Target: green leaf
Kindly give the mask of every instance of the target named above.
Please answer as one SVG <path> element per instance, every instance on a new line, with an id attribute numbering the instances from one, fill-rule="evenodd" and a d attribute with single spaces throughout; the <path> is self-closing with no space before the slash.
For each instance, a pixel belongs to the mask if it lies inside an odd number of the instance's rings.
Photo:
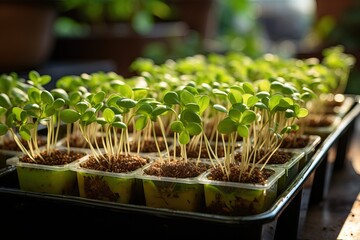
<path id="1" fill-rule="evenodd" d="M 79 102 L 75 105 L 76 110 L 81 114 L 85 113 L 85 112 L 90 106 L 91 105 L 87 102 L 83 101 Z"/>
<path id="2" fill-rule="evenodd" d="M 186 127 L 187 132 L 188 130 L 189 135 L 193 136 L 196 135 L 200 134 L 202 132 L 202 128 L 200 124 L 198 123 L 189 123 Z"/>
<path id="3" fill-rule="evenodd" d="M 212 90 L 213 94 L 222 96 L 226 96 L 229 95 L 225 92 L 218 89 L 214 89 Z"/>
<path id="4" fill-rule="evenodd" d="M 294 124 L 292 125 L 291 126 L 291 131 L 298 131 L 299 129 L 299 125 L 295 124 Z"/>
<path id="5" fill-rule="evenodd" d="M 249 130 L 247 126 L 245 125 L 238 125 L 237 127 L 237 131 L 238 135 L 245 138 L 248 137 L 249 133 Z"/>
<path id="6" fill-rule="evenodd" d="M 22 138 L 27 141 L 31 139 L 31 133 L 29 129 L 27 128 L 25 127 L 27 126 L 20 126 L 19 131 L 19 133 Z"/>
<path id="7" fill-rule="evenodd" d="M 31 70 L 28 75 L 30 80 L 35 83 L 39 82 L 38 81 L 38 78 L 40 78 L 40 74 L 36 71 L 35 70 Z"/>
<path id="8" fill-rule="evenodd" d="M 270 97 L 270 93 L 265 91 L 260 91 L 262 92 L 259 92 L 255 95 L 260 99 L 267 97 Z"/>
<path id="9" fill-rule="evenodd" d="M 137 130 L 141 130 L 145 128 L 148 122 L 148 117 L 142 115 L 142 116 L 137 117 L 135 121 L 135 129 Z"/>
<path id="10" fill-rule="evenodd" d="M 10 98 L 4 93 L 0 93 L 0 106 L 6 108 L 6 109 L 10 108 L 11 104 Z"/>
<path id="11" fill-rule="evenodd" d="M 27 112 L 27 114 L 28 114 L 36 118 L 40 118 L 41 113 L 41 109 L 39 105 L 35 103 L 28 103 L 30 104 L 26 104 L 23 108 L 23 110 Z"/>
<path id="12" fill-rule="evenodd" d="M 3 107 L 0 106 L 0 117 L 7 112 L 7 109 Z"/>
<path id="13" fill-rule="evenodd" d="M 24 111 L 22 109 L 18 107 L 15 107 L 12 109 L 12 113 L 15 115 L 15 119 L 18 121 L 22 120 L 21 119 L 21 117 L 20 117 L 22 112 Z"/>
<path id="14" fill-rule="evenodd" d="M 145 103 L 150 104 L 152 106 L 157 104 L 161 104 L 154 98 L 141 98 L 143 99 L 139 99 L 137 104 L 139 105 Z"/>
<path id="15" fill-rule="evenodd" d="M 290 98 L 287 97 L 285 98 L 280 99 L 279 104 L 278 102 L 278 106 L 283 108 L 287 108 L 291 107 L 294 103 L 294 101 Z"/>
<path id="16" fill-rule="evenodd" d="M 186 131 L 182 131 L 179 136 L 179 140 L 180 144 L 185 144 L 189 143 L 190 139 L 190 136 L 188 132 Z"/>
<path id="17" fill-rule="evenodd" d="M 5 125 L 1 123 L 0 124 L 0 136 L 2 136 L 6 134 L 8 130 L 8 127 Z"/>
<path id="18" fill-rule="evenodd" d="M 48 108 L 47 106 L 43 112 L 42 118 L 46 118 L 54 115 L 56 111 L 55 110 L 53 106 L 48 106 Z"/>
<path id="19" fill-rule="evenodd" d="M 106 122 L 110 123 L 114 121 L 115 114 L 110 108 L 106 108 L 103 112 L 103 116 Z"/>
<path id="20" fill-rule="evenodd" d="M 245 97 L 244 98 L 244 102 L 248 107 L 252 107 L 253 106 L 260 101 L 259 100 L 256 96 L 250 95 L 252 96 L 245 95 L 244 96 L 246 96 L 246 100 Z"/>
<path id="21" fill-rule="evenodd" d="M 268 105 L 271 112 L 277 105 L 278 105 L 280 101 L 283 97 L 284 96 L 278 95 L 274 95 L 270 97 L 269 101 L 269 105 Z"/>
<path id="22" fill-rule="evenodd" d="M 118 107 L 117 102 L 120 98 L 121 99 L 122 98 L 117 95 L 112 95 L 107 99 L 106 104 L 110 107 Z"/>
<path id="23" fill-rule="evenodd" d="M 55 99 L 62 99 L 66 102 L 70 101 L 69 98 L 68 94 L 67 93 L 64 89 L 58 88 L 56 88 L 51 90 L 51 93 Z"/>
<path id="24" fill-rule="evenodd" d="M 121 107 L 128 109 L 135 107 L 137 103 L 138 102 L 134 100 L 129 98 L 121 98 L 123 99 L 119 99 L 117 102 L 118 106 Z"/>
<path id="25" fill-rule="evenodd" d="M 187 86 L 185 86 L 183 90 L 185 90 L 189 92 L 193 95 L 195 96 L 199 94 L 196 88 L 195 89 L 196 84 L 193 82 L 189 82 Z"/>
<path id="26" fill-rule="evenodd" d="M 133 88 L 134 94 L 134 99 L 139 101 L 140 100 L 144 98 L 148 95 L 148 89 L 142 88 Z"/>
<path id="27" fill-rule="evenodd" d="M 101 111 L 104 106 L 104 103 L 102 102 L 97 103 L 94 107 L 96 109 L 96 113 L 97 112 Z"/>
<path id="28" fill-rule="evenodd" d="M 27 113 L 22 109 L 18 107 L 14 107 L 12 110 L 12 112 L 15 116 L 15 119 L 20 122 L 25 122 L 27 117 Z"/>
<path id="29" fill-rule="evenodd" d="M 291 109 L 286 109 L 285 113 L 285 117 L 287 118 L 291 118 L 295 117 L 295 114 L 293 110 Z"/>
<path id="30" fill-rule="evenodd" d="M 285 127 L 280 131 L 281 134 L 290 133 L 292 130 L 293 129 L 289 126 Z"/>
<path id="31" fill-rule="evenodd" d="M 240 112 L 244 112 L 247 108 L 247 106 L 245 104 L 241 103 L 236 103 L 232 105 L 232 108 L 239 110 Z"/>
<path id="32" fill-rule="evenodd" d="M 88 108 L 81 116 L 81 121 L 86 122 L 93 120 L 91 119 L 95 117 L 96 109 L 92 108 Z"/>
<path id="33" fill-rule="evenodd" d="M 266 79 L 261 79 L 259 80 L 258 80 L 254 82 L 254 86 L 258 88 L 259 92 L 260 91 L 270 92 L 271 86 L 270 81 Z"/>
<path id="34" fill-rule="evenodd" d="M 241 116 L 240 121 L 241 123 L 245 125 L 250 124 L 256 120 L 256 113 L 254 111 L 250 110 L 245 110 Z"/>
<path id="35" fill-rule="evenodd" d="M 210 103 L 210 97 L 206 95 L 202 95 L 202 97 L 201 95 L 197 101 L 200 108 L 199 111 L 200 115 L 201 114 L 207 109 Z"/>
<path id="36" fill-rule="evenodd" d="M 54 101 L 54 99 L 52 95 L 49 91 L 43 90 L 41 93 L 41 99 L 42 103 L 47 104 L 48 104 L 48 105 L 53 103 Z"/>
<path id="37" fill-rule="evenodd" d="M 151 115 L 151 114 L 153 110 L 153 108 L 149 103 L 145 102 L 143 104 L 142 102 L 138 108 L 137 107 L 136 113 L 138 114 Z"/>
<path id="38" fill-rule="evenodd" d="M 28 95 L 30 102 L 40 104 L 41 102 L 41 93 L 39 89 L 33 87 L 28 90 Z"/>
<path id="39" fill-rule="evenodd" d="M 222 134 L 229 134 L 235 131 L 236 131 L 237 127 L 237 123 L 233 121 L 233 120 L 228 117 L 220 121 L 217 127 L 217 130 Z"/>
<path id="40" fill-rule="evenodd" d="M 200 110 L 200 106 L 198 104 L 194 103 L 189 103 L 185 105 L 185 108 L 190 110 L 194 112 L 199 112 Z"/>
<path id="41" fill-rule="evenodd" d="M 192 122 L 201 123 L 201 118 L 197 113 L 192 111 L 188 109 L 186 109 L 182 111 L 180 116 L 180 120 L 184 122 L 188 123 Z"/>
<path id="42" fill-rule="evenodd" d="M 164 100 L 163 98 L 165 104 L 171 105 L 180 104 L 180 100 L 178 94 L 176 92 L 170 91 L 171 92 L 167 92 L 164 96 Z"/>
<path id="43" fill-rule="evenodd" d="M 93 96 L 92 101 L 93 104 L 97 104 L 101 102 L 105 99 L 105 93 L 104 91 L 100 91 L 98 92 Z"/>
<path id="44" fill-rule="evenodd" d="M 178 133 L 182 132 L 185 128 L 182 122 L 180 121 L 173 121 L 170 126 L 170 128 L 173 132 L 177 132 Z"/>
<path id="45" fill-rule="evenodd" d="M 242 89 L 238 86 L 232 86 L 230 89 L 230 91 L 228 95 L 228 98 L 231 104 L 240 103 L 244 102 L 243 101 L 242 95 L 243 93 Z"/>
<path id="46" fill-rule="evenodd" d="M 246 82 L 245 81 L 242 85 L 243 89 L 244 89 L 245 93 L 252 94 L 252 96 L 255 92 L 254 88 L 253 87 L 252 83 Z"/>
<path id="47" fill-rule="evenodd" d="M 114 118 L 114 122 L 120 122 L 118 121 L 122 122 L 122 115 L 120 114 L 115 114 Z"/>
<path id="48" fill-rule="evenodd" d="M 293 94 L 293 93 L 297 92 L 296 88 L 295 88 L 288 83 L 285 83 L 283 86 L 282 93 L 289 95 Z"/>
<path id="49" fill-rule="evenodd" d="M 65 100 L 60 98 L 57 98 L 53 103 L 53 105 L 52 105 L 55 109 L 59 109 L 63 107 L 65 104 Z"/>
<path id="50" fill-rule="evenodd" d="M 235 122 L 239 122 L 240 120 L 241 112 L 237 109 L 230 109 L 229 112 L 229 114 L 228 114 L 232 121 L 233 120 Z"/>
<path id="51" fill-rule="evenodd" d="M 201 83 L 201 87 L 204 89 L 205 89 L 210 92 L 212 91 L 212 87 L 207 83 Z"/>
<path id="52" fill-rule="evenodd" d="M 114 87 L 114 91 L 118 92 L 120 97 L 129 98 L 131 98 L 133 94 L 133 91 L 131 87 L 125 84 L 119 84 Z"/>
<path id="53" fill-rule="evenodd" d="M 254 106 L 260 109 L 267 109 L 267 107 L 263 102 L 259 102 L 254 105 Z"/>
<path id="54" fill-rule="evenodd" d="M 195 96 L 191 93 L 185 89 L 183 89 L 180 93 L 180 100 L 183 105 L 186 105 L 190 103 L 196 103 Z"/>
<path id="55" fill-rule="evenodd" d="M 109 123 L 104 119 L 106 118 L 102 117 L 98 117 L 96 120 L 96 122 L 102 126 L 106 125 L 107 124 Z"/>
<path id="56" fill-rule="evenodd" d="M 316 95 L 312 94 L 309 92 L 305 92 L 301 94 L 300 97 L 303 101 L 307 102 L 311 100 L 312 99 L 316 98 Z"/>
<path id="57" fill-rule="evenodd" d="M 69 96 L 69 100 L 71 105 L 74 105 L 81 101 L 81 93 L 78 91 L 74 91 L 76 92 L 71 92 Z"/>
<path id="58" fill-rule="evenodd" d="M 282 83 L 278 81 L 273 81 L 271 84 L 271 89 L 274 90 L 279 91 L 281 92 L 283 88 L 283 83 Z"/>
<path id="59" fill-rule="evenodd" d="M 49 75 L 43 75 L 38 79 L 38 83 L 41 85 L 45 85 L 48 84 L 51 80 L 51 76 Z"/>
<path id="60" fill-rule="evenodd" d="M 112 126 L 120 129 L 124 129 L 127 128 L 127 125 L 124 123 L 120 121 L 116 121 L 111 124 Z"/>
<path id="61" fill-rule="evenodd" d="M 60 112 L 60 119 L 64 122 L 68 124 L 73 123 L 80 119 L 80 115 L 81 116 L 79 113 L 72 109 L 65 109 Z"/>
<path id="62" fill-rule="evenodd" d="M 223 106 L 219 104 L 214 104 L 213 107 L 215 109 L 218 111 L 225 113 L 227 113 L 227 109 Z"/>
<path id="63" fill-rule="evenodd" d="M 163 114 L 171 110 L 171 108 L 165 105 L 158 105 L 158 106 L 154 108 L 151 115 L 156 116 L 162 115 Z"/>
<path id="64" fill-rule="evenodd" d="M 306 117 L 309 113 L 309 111 L 307 109 L 303 108 L 299 108 L 298 112 L 297 110 L 296 113 L 296 117 L 301 118 L 302 118 Z"/>

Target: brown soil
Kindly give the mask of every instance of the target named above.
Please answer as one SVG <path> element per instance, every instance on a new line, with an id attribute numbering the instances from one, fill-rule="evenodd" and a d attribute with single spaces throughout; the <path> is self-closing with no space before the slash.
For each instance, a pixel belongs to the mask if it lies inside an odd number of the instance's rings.
<path id="1" fill-rule="evenodd" d="M 72 135 L 70 138 L 70 147 L 83 148 L 89 148 L 89 146 L 87 142 L 81 137 L 83 136 L 76 135 Z M 156 152 L 158 151 L 156 147 L 155 142 L 151 139 L 147 140 L 145 140 L 141 142 L 140 152 L 145 153 L 149 153 Z M 164 140 L 160 137 L 158 140 L 160 151 L 165 151 L 166 147 Z M 130 144 L 130 148 L 132 152 L 137 152 L 137 146 L 138 148 L 137 142 L 131 142 Z M 103 146 L 101 137 L 97 137 L 97 142 L 99 147 L 102 148 Z M 66 146 L 66 140 L 63 144 L 63 146 Z"/>
<path id="2" fill-rule="evenodd" d="M 119 194 L 115 193 L 110 189 L 109 185 L 105 182 L 101 176 L 88 176 L 84 178 L 84 188 L 86 193 L 86 197 L 88 198 L 95 199 L 106 199 L 109 201 L 116 202 L 120 198 Z"/>
<path id="3" fill-rule="evenodd" d="M 65 150 L 55 150 L 49 153 L 47 151 L 43 151 L 40 156 L 42 157 L 38 156 L 35 158 L 37 164 L 48 165 L 62 165 L 70 163 L 79 159 L 84 156 L 85 156 L 85 153 L 81 152 L 72 151 L 68 152 Z M 30 163 L 34 163 L 28 156 L 24 156 L 19 160 L 22 162 Z"/>
<path id="4" fill-rule="evenodd" d="M 199 176 L 199 175 L 207 170 L 211 165 L 200 162 L 199 163 L 192 161 L 177 160 L 165 161 L 160 161 L 160 160 L 155 162 L 149 167 L 144 170 L 145 174 L 149 175 L 167 177 L 186 178 L 190 178 Z"/>
<path id="5" fill-rule="evenodd" d="M 102 171 L 120 173 L 124 173 L 133 171 L 138 169 L 143 166 L 150 161 L 149 160 L 149 159 L 136 155 L 120 155 L 116 158 L 113 157 L 109 159 L 105 158 L 95 159 L 94 156 L 89 156 L 88 160 L 80 164 L 80 166 L 84 168 Z M 107 157 L 106 154 L 105 157 Z"/>
<path id="6" fill-rule="evenodd" d="M 273 154 L 267 164 L 283 164 L 287 162 L 293 157 L 293 153 L 279 150 Z M 240 162 L 241 160 L 241 152 L 238 152 L 234 155 L 235 161 Z M 265 152 L 266 151 L 260 151 L 258 155 L 257 156 L 257 160 L 259 160 L 264 156 Z"/>
<path id="7" fill-rule="evenodd" d="M 135 155 L 126 155 L 122 154 L 115 157 L 111 157 L 110 159 L 104 154 L 104 158 L 96 159 L 90 155 L 88 160 L 81 163 L 80 166 L 84 168 L 105 172 L 120 173 L 127 173 L 131 172 L 140 168 L 149 162 L 149 159 Z M 104 180 L 103 176 L 92 175 L 84 176 L 84 188 L 87 198 L 111 201 L 112 202 L 117 202 L 122 196 L 119 195 L 119 193 L 113 191 L 110 187 L 108 182 Z M 135 184 L 134 188 L 134 192 L 131 201 L 132 203 L 143 204 L 144 200 L 142 194 L 139 192 L 143 190 Z"/>
<path id="8" fill-rule="evenodd" d="M 142 140 L 140 144 L 140 152 L 145 153 L 149 153 L 156 152 L 158 151 L 154 140 L 152 139 L 148 139 L 146 140 Z M 165 142 L 163 138 L 159 138 L 157 141 L 160 151 L 162 151 L 166 150 L 166 146 Z M 130 144 L 130 148 L 132 152 L 137 152 L 138 144 L 137 142 L 131 142 Z"/>
<path id="9" fill-rule="evenodd" d="M 271 175 L 275 173 L 273 170 L 269 169 L 265 169 L 260 170 L 260 168 L 255 167 L 251 174 L 248 174 L 250 169 L 248 169 L 240 175 L 241 172 L 240 165 L 235 163 L 231 163 L 233 164 L 230 164 L 230 172 L 229 177 L 223 172 L 221 167 L 219 166 L 212 168 L 211 169 L 207 179 L 211 180 L 226 181 L 231 182 L 252 183 L 265 184 L 267 180 Z"/>
<path id="10" fill-rule="evenodd" d="M 301 135 L 299 136 L 294 134 L 290 134 L 285 138 L 284 139 L 281 145 L 281 148 L 302 148 L 306 147 L 309 143 L 310 139 L 309 135 Z"/>
<path id="11" fill-rule="evenodd" d="M 208 176 L 206 177 L 210 180 L 214 180 L 226 182 L 242 183 L 259 184 L 265 184 L 271 175 L 273 175 L 276 171 L 269 169 L 262 169 L 255 167 L 250 173 L 250 168 L 245 170 L 241 171 L 241 166 L 237 163 L 231 163 L 229 167 L 231 173 L 227 175 L 220 166 L 215 167 L 211 168 Z M 215 200 L 211 202 L 211 204 L 206 207 L 206 211 L 212 214 L 231 215 L 251 215 L 257 212 L 256 205 L 259 200 L 255 198 L 254 200 L 249 201 L 240 197 L 235 199 L 234 203 L 229 207 L 220 196 L 217 196 Z"/>
<path id="12" fill-rule="evenodd" d="M 187 157 L 194 158 L 198 158 L 199 154 L 199 146 L 198 146 L 194 149 L 189 149 L 191 148 L 187 147 Z M 200 156 L 202 158 L 209 158 L 209 156 L 206 148 L 205 145 L 202 145 Z M 219 145 L 217 149 L 217 156 L 220 157 L 224 157 L 225 155 L 224 149 L 222 145 Z M 180 153 L 180 146 L 177 146 L 176 149 L 176 154 L 179 155 Z M 174 149 L 170 150 L 170 155 L 173 155 L 173 150 Z M 213 149 L 214 151 L 214 146 Z"/>
<path id="13" fill-rule="evenodd" d="M 70 137 L 69 141 L 70 147 L 81 148 L 89 148 L 89 146 L 88 144 L 83 137 L 83 136 L 76 134 L 72 134 Z M 98 145 L 100 148 L 103 147 L 102 140 L 101 142 L 101 137 L 97 137 L 97 141 Z M 65 140 L 62 145 L 65 146 L 66 146 L 67 142 Z"/>
<path id="14" fill-rule="evenodd" d="M 0 149 L 14 151 L 21 151 L 21 150 L 17 144 L 13 139 L 9 138 L 5 138 L 3 144 L 0 144 Z M 38 140 L 38 145 L 39 147 L 44 146 L 46 145 L 47 141 L 46 142 L 46 137 L 39 137 Z M 27 142 L 25 140 L 21 139 L 22 144 L 27 148 L 28 146 Z"/>
<path id="15" fill-rule="evenodd" d="M 265 184 L 270 176 L 275 173 L 274 170 L 266 169 L 260 170 L 260 168 L 256 168 L 249 174 L 248 170 L 240 174 L 240 166 L 234 163 L 230 165 L 230 175 L 229 177 L 222 171 L 220 167 L 217 167 L 210 170 L 210 174 L 208 175 L 208 179 L 221 181 L 228 182 L 258 184 Z M 218 214 L 222 215 L 235 216 L 251 215 L 255 214 L 259 211 L 256 207 L 259 200 L 256 198 L 250 201 L 244 198 L 239 197 L 235 199 L 231 206 L 228 206 L 220 196 L 219 196 L 206 207 L 206 212 L 213 214 Z"/>
<path id="16" fill-rule="evenodd" d="M 306 123 L 305 121 L 306 126 L 313 127 L 325 127 L 329 126 L 333 123 L 334 117 L 333 119 L 333 115 L 320 115 L 315 114 L 311 115 L 308 115 L 305 119 Z"/>

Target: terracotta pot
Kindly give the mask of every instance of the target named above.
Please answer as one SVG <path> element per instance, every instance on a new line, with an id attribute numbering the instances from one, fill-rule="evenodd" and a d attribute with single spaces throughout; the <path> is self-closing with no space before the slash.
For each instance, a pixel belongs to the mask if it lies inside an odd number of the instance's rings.
<path id="1" fill-rule="evenodd" d="M 0 71 L 5 72 L 27 70 L 39 65 L 45 62 L 51 50 L 53 43 L 53 24 L 56 14 L 56 8 L 53 0 L 33 1 L 30 2 L 26 1 L 15 0 L 13 1 L 0 1 L 0 57 Z"/>

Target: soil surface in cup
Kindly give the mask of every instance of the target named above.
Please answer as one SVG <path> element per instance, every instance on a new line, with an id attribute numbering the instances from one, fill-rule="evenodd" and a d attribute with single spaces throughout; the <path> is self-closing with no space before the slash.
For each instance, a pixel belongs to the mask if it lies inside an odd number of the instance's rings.
<path id="1" fill-rule="evenodd" d="M 125 154 L 121 154 L 108 157 L 105 153 L 104 157 L 96 158 L 90 155 L 88 160 L 81 163 L 80 165 L 81 167 L 94 170 L 111 172 L 118 173 L 123 173 L 130 172 L 136 170 L 140 168 L 149 162 L 149 159 L 137 155 Z"/>
<path id="2" fill-rule="evenodd" d="M 305 125 L 311 127 L 326 127 L 330 126 L 333 122 L 334 120 L 334 116 L 332 115 L 326 115 L 310 114 L 304 119 L 305 121 Z"/>
<path id="3" fill-rule="evenodd" d="M 176 160 L 165 161 L 160 160 L 156 161 L 148 168 L 144 169 L 145 174 L 149 175 L 158 176 L 168 177 L 185 178 L 197 177 L 208 169 L 210 165 L 201 162 L 193 161 L 188 160 L 188 161 L 178 159 Z"/>
<path id="4" fill-rule="evenodd" d="M 45 165 L 62 165 L 70 163 L 79 159 L 84 156 L 85 156 L 85 153 L 81 152 L 71 151 L 69 152 L 65 150 L 56 150 L 49 152 L 45 151 L 41 152 L 41 156 L 36 156 L 34 160 L 35 160 L 35 162 L 28 156 L 26 155 L 21 158 L 20 159 L 21 162 L 32 163 L 40 164 Z"/>
<path id="5" fill-rule="evenodd" d="M 271 175 L 275 173 L 273 170 L 264 168 L 265 169 L 260 169 L 259 167 L 242 169 L 242 168 L 239 163 L 231 163 L 229 167 L 230 172 L 227 174 L 224 172 L 222 167 L 218 166 L 211 168 L 208 178 L 209 180 L 213 180 L 233 182 L 248 183 L 265 184 L 267 180 Z"/>
<path id="6" fill-rule="evenodd" d="M 279 150 L 274 153 L 270 156 L 271 153 L 260 150 L 262 151 L 257 152 L 256 158 L 256 162 L 261 164 L 264 163 L 264 160 L 260 162 L 259 161 L 265 157 L 266 160 L 268 155 L 270 158 L 267 163 L 268 164 L 283 164 L 287 162 L 293 157 L 293 153 L 289 152 L 281 151 Z M 241 162 L 242 155 L 241 152 L 237 152 L 234 156 L 235 161 L 237 162 Z M 264 155 L 266 154 L 267 156 Z"/>
<path id="7" fill-rule="evenodd" d="M 308 135 L 302 135 L 290 134 L 284 138 L 282 142 L 280 147 L 283 148 L 303 148 L 307 146 L 310 140 L 310 136 Z"/>
<path id="8" fill-rule="evenodd" d="M 198 158 L 200 153 L 200 158 L 209 158 L 209 152 L 205 145 L 204 144 L 201 146 L 201 150 L 200 151 L 200 146 L 198 145 L 195 147 L 190 148 L 192 147 L 187 146 L 186 150 L 187 154 L 188 157 L 193 158 Z M 219 157 L 220 158 L 225 156 L 225 152 L 223 147 L 222 145 L 218 145 L 216 151 L 214 146 L 212 146 L 213 151 L 217 153 L 217 157 Z M 177 146 L 176 149 L 176 154 L 179 155 L 180 153 L 180 146 Z M 174 149 L 170 150 L 170 155 L 173 155 L 174 153 Z"/>

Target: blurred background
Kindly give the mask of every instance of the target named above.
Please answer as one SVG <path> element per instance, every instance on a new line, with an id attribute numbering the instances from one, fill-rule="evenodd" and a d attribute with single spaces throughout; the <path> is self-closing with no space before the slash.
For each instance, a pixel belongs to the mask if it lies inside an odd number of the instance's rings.
<path id="1" fill-rule="evenodd" d="M 31 70 L 36 70 L 43 74 L 50 74 L 54 81 L 64 75 L 87 73 L 102 71 L 114 71 L 126 77 L 132 76 L 131 63 L 139 57 L 151 58 L 155 62 L 160 64 L 167 59 L 176 59 L 197 54 L 236 52 L 241 52 L 253 57 L 269 52 L 283 56 L 303 58 L 312 57 L 321 57 L 322 50 L 327 47 L 340 44 L 345 47 L 345 51 L 354 55 L 358 60 L 360 45 L 359 35 L 360 29 L 360 0 L 240 0 L 89 0 L 0 0 L 0 74 L 15 72 L 25 75 Z M 359 60 L 351 73 L 345 93 L 360 94 L 359 74 Z"/>

